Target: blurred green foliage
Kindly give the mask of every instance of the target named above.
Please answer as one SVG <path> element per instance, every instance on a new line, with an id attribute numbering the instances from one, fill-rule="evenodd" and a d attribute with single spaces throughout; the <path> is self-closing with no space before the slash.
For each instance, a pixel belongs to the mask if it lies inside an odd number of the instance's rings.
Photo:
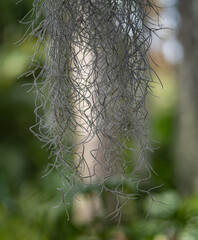
<path id="1" fill-rule="evenodd" d="M 41 147 L 41 143 L 29 132 L 29 127 L 34 124 L 34 92 L 27 94 L 28 86 L 22 87 L 23 84 L 31 83 L 34 79 L 22 77 L 17 80 L 17 77 L 28 70 L 28 60 L 32 53 L 32 42 L 26 42 L 22 45 L 17 46 L 13 44 L 20 39 L 28 27 L 18 22 L 31 8 L 32 0 L 27 0 L 17 4 L 15 0 L 0 0 L 0 7 L 0 110 L 1 114 L 0 123 L 0 240 L 7 240 L 38 240 L 64 240 L 70 240 L 74 239 L 81 240 L 96 240 L 101 239 L 116 240 L 165 240 L 169 239 L 190 240 L 198 240 L 198 192 L 184 198 L 178 190 L 174 170 L 174 159 L 173 148 L 175 139 L 174 132 L 176 120 L 177 97 L 173 98 L 170 96 L 177 96 L 177 88 L 174 83 L 175 74 L 168 74 L 162 75 L 162 81 L 166 83 L 166 89 L 167 95 L 162 95 L 161 100 L 152 99 L 150 128 L 151 136 L 160 143 L 152 143 L 157 149 L 150 157 L 152 166 L 159 176 L 153 175 L 151 181 L 147 183 L 147 187 L 157 186 L 163 183 L 163 187 L 153 190 L 154 203 L 147 195 L 140 196 L 139 200 L 132 200 L 124 207 L 121 222 L 119 226 L 109 219 L 99 218 L 85 225 L 79 225 L 73 221 L 71 205 L 67 205 L 71 219 L 67 222 L 67 215 L 63 207 L 54 208 L 61 200 L 61 195 L 56 189 L 61 186 L 61 180 L 56 172 L 52 172 L 48 177 L 41 178 L 48 161 L 48 154 Z M 162 94 L 159 89 L 156 94 Z"/>

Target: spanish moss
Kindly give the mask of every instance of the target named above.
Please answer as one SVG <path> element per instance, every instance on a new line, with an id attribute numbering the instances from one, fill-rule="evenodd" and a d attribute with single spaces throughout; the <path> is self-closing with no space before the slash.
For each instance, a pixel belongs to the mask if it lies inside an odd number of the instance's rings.
<path id="1" fill-rule="evenodd" d="M 30 23 L 28 37 L 37 41 L 34 48 L 35 53 L 32 59 L 31 72 L 34 78 L 34 90 L 36 94 L 35 106 L 36 124 L 30 128 L 43 143 L 50 153 L 50 162 L 48 168 L 48 173 L 54 169 L 58 171 L 64 183 L 60 188 L 63 194 L 63 199 L 68 202 L 74 197 L 76 193 L 91 186 L 95 186 L 101 190 L 109 191 L 116 197 L 118 202 L 122 199 L 127 200 L 137 197 L 134 192 L 125 191 L 125 186 L 136 186 L 137 190 L 149 193 L 149 190 L 143 190 L 140 185 L 151 177 L 152 170 L 146 158 L 147 152 L 151 150 L 149 146 L 149 140 L 147 132 L 147 120 L 146 97 L 150 92 L 153 84 L 151 62 L 149 54 L 153 34 L 160 28 L 157 20 L 152 20 L 152 15 L 158 15 L 158 9 L 153 0 L 34 0 L 32 12 L 28 13 L 34 18 Z"/>

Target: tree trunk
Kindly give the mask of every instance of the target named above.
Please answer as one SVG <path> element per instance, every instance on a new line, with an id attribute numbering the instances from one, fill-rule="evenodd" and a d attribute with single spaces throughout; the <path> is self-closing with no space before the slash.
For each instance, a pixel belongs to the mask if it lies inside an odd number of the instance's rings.
<path id="1" fill-rule="evenodd" d="M 198 9 L 198 0 L 192 0 L 188 1 L 184 0 L 179 0 L 179 7 L 182 18 L 182 21 L 180 29 L 179 38 L 183 45 L 184 51 L 184 59 L 179 68 L 180 101 L 178 133 L 179 136 L 177 150 L 177 158 L 176 165 L 177 179 L 179 187 L 185 194 L 194 190 L 198 175 L 197 173 L 198 169 L 198 100 L 198 88 L 197 84 L 198 74 L 198 69 L 197 65 L 198 61 L 198 50 L 197 46 L 198 40 L 198 17 L 197 13 Z"/>

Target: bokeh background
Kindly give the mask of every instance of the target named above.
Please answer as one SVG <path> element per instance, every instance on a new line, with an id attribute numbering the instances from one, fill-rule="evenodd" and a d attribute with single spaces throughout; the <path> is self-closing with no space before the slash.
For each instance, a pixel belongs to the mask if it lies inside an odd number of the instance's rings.
<path id="1" fill-rule="evenodd" d="M 153 41 L 151 53 L 158 66 L 153 65 L 161 80 L 163 87 L 158 83 L 154 84 L 153 95 L 148 99 L 149 115 L 149 131 L 155 151 L 148 156 L 150 163 L 157 174 L 153 174 L 151 180 L 146 183 L 147 187 L 162 186 L 151 191 L 156 201 L 152 202 L 148 196 L 143 194 L 136 200 L 132 200 L 124 207 L 121 221 L 119 226 L 109 218 L 104 218 L 103 214 L 94 217 L 88 214 L 92 206 L 87 202 L 84 211 L 72 204 L 67 207 L 70 218 L 69 222 L 64 207 L 57 207 L 62 200 L 62 196 L 56 188 L 61 186 L 61 182 L 57 173 L 53 172 L 48 176 L 43 178 L 48 161 L 48 153 L 42 148 L 42 144 L 30 133 L 29 128 L 35 123 L 34 108 L 34 92 L 28 92 L 29 88 L 27 84 L 33 81 L 32 77 L 18 76 L 28 71 L 34 42 L 27 41 L 20 45 L 15 44 L 25 33 L 27 25 L 18 23 L 32 7 L 32 0 L 25 0 L 18 3 L 14 0 L 0 0 L 0 153 L 0 240 L 74 240 L 96 240 L 100 239 L 109 240 L 198 240 L 198 234 L 198 131 L 198 88 L 197 84 L 198 74 L 198 14 L 198 0 L 160 0 L 155 2 L 160 5 L 160 23 L 167 28 L 159 33 L 160 38 L 153 36 Z M 84 198 L 88 200 L 94 189 L 84 193 Z M 108 201 L 103 200 L 102 209 L 108 208 Z"/>

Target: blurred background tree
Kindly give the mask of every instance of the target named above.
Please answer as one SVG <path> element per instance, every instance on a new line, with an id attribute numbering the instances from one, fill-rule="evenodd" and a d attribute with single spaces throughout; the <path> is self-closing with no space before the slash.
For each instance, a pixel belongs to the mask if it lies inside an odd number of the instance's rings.
<path id="1" fill-rule="evenodd" d="M 198 154 L 197 150 L 198 142 L 198 88 L 197 84 L 198 82 L 198 70 L 197 66 L 198 58 L 198 49 L 197 45 L 198 41 L 198 32 L 194 29 L 197 29 L 198 25 L 198 17 L 197 13 L 198 7 L 198 1 L 194 0 L 189 1 L 181 0 L 179 2 L 179 8 L 182 20 L 180 29 L 179 34 L 179 38 L 182 43 L 184 51 L 184 58 L 179 67 L 179 92 L 180 96 L 179 100 L 178 133 L 177 155 L 176 167 L 179 186 L 182 192 L 189 193 L 193 191 L 198 189 L 198 177 L 197 173 L 198 167 Z"/>
<path id="2" fill-rule="evenodd" d="M 1 114 L 0 123 L 0 239 L 4 240 L 13 239 L 28 239 L 32 240 L 41 239 L 61 239 L 71 240 L 96 239 L 163 240 L 198 240 L 198 195 L 196 179 L 197 159 L 196 149 L 197 143 L 197 111 L 196 107 L 197 95 L 196 77 L 197 73 L 196 65 L 197 51 L 197 19 L 196 14 L 198 10 L 197 1 L 174 0 L 158 1 L 164 7 L 160 10 L 164 24 L 175 30 L 163 31 L 162 42 L 154 38 L 152 52 L 154 58 L 160 66 L 157 70 L 164 86 L 163 91 L 160 86 L 155 88 L 153 93 L 159 97 L 150 97 L 150 133 L 154 140 L 153 145 L 157 148 L 150 158 L 154 169 L 159 175 L 153 176 L 147 187 L 155 185 L 165 184 L 160 188 L 155 190 L 154 195 L 157 201 L 151 206 L 151 200 L 146 196 L 142 195 L 138 200 L 131 201 L 125 206 L 121 224 L 117 226 L 109 219 L 96 219 L 84 225 L 78 225 L 72 215 L 71 209 L 68 205 L 71 219 L 67 222 L 67 216 L 63 207 L 53 209 L 61 200 L 61 196 L 56 188 L 60 186 L 60 180 L 55 171 L 46 178 L 41 178 L 48 161 L 48 154 L 41 148 L 41 144 L 29 131 L 29 127 L 34 124 L 34 93 L 26 93 L 30 87 L 21 85 L 33 82 L 33 79 L 24 77 L 17 79 L 20 74 L 28 71 L 29 64 L 28 60 L 32 53 L 33 42 L 26 42 L 22 45 L 16 47 L 13 43 L 20 39 L 28 27 L 17 22 L 32 8 L 32 0 L 26 0 L 16 5 L 16 0 L 0 0 L 0 110 Z M 180 28 L 179 38 L 181 43 L 176 38 Z M 109 204 L 103 199 L 103 206 Z"/>

